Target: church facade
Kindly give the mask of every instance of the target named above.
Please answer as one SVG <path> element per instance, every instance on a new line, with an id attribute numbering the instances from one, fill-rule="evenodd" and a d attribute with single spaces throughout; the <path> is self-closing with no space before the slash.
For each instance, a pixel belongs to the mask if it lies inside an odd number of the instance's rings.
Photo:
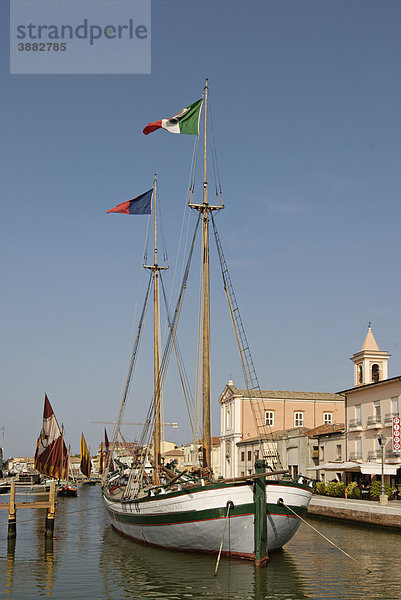
<path id="1" fill-rule="evenodd" d="M 278 432 L 295 429 L 308 430 L 325 424 L 329 425 L 333 424 L 344 423 L 344 398 L 337 394 L 330 393 L 262 390 L 258 392 L 239 389 L 234 386 L 233 382 L 229 381 L 219 399 L 221 415 L 220 447 L 221 457 L 221 473 L 224 478 L 236 477 L 253 472 L 255 459 L 259 458 L 260 447 L 259 440 L 259 434 L 276 437 Z M 281 456 L 281 463 L 287 465 L 287 456 Z"/>
<path id="2" fill-rule="evenodd" d="M 382 450 L 384 462 L 384 472 L 386 482 L 394 486 L 401 481 L 401 461 L 399 449 L 393 447 L 393 422 L 399 418 L 401 390 L 401 376 L 388 378 L 388 362 L 391 355 L 387 352 L 379 349 L 369 323 L 368 331 L 361 350 L 352 356 L 351 360 L 354 364 L 354 387 L 339 393 L 345 398 L 346 414 L 346 449 L 348 460 L 360 463 L 361 474 L 366 476 L 364 480 L 369 481 L 373 476 L 381 476 L 382 460 Z"/>

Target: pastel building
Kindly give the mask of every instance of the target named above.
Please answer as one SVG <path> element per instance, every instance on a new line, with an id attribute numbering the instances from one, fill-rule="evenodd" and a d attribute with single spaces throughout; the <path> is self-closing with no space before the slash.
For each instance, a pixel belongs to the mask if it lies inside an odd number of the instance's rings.
<path id="1" fill-rule="evenodd" d="M 258 442 L 260 433 L 267 435 L 280 431 L 301 428 L 313 429 L 324 424 L 344 423 L 344 398 L 338 394 L 328 393 L 285 391 L 270 390 L 252 391 L 237 389 L 230 380 L 219 398 L 221 410 L 220 455 L 222 477 L 237 477 L 244 473 L 249 474 L 249 469 L 253 467 L 254 459 L 259 457 Z M 246 468 L 241 457 L 248 457 L 251 452 Z M 287 457 L 281 457 L 281 462 L 286 465 Z"/>

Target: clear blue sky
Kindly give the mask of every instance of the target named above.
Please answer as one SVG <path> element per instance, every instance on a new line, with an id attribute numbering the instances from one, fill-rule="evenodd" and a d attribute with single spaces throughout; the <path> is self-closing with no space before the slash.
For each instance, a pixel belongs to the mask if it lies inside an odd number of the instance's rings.
<path id="1" fill-rule="evenodd" d="M 217 218 L 226 254 L 262 388 L 333 392 L 352 386 L 352 365 L 348 358 L 360 349 L 370 319 L 379 347 L 390 352 L 389 376 L 401 375 L 400 208 L 401 5 L 399 1 L 173 1 L 152 0 L 152 75 L 9 76 L 8 1 L 0 5 L 1 206 L 1 326 L 0 427 L 5 427 L 5 456 L 32 455 L 41 423 L 44 393 L 48 394 L 75 452 L 82 429 L 93 450 L 102 437 L 102 427 L 90 421 L 115 419 L 125 376 L 134 330 L 133 321 L 146 218 L 105 214 L 108 209 L 150 188 L 155 170 L 158 174 L 168 252 L 173 265 L 185 196 L 193 139 L 160 131 L 146 137 L 140 132 L 146 123 L 171 114 L 200 97 L 206 75 L 209 79 L 219 161 L 226 208 Z M 212 312 L 214 319 L 212 385 L 214 435 L 219 433 L 218 397 L 229 377 L 241 388 L 242 379 L 226 317 L 219 317 L 225 302 L 217 275 Z M 181 395 L 166 387 L 166 419 L 181 424 L 167 436 L 178 442 L 191 441 Z M 138 371 L 139 401 L 126 412 L 128 421 L 142 421 L 150 395 L 145 369 Z M 184 348 L 190 340 L 183 329 L 179 337 Z M 193 292 L 193 305 L 185 311 L 195 313 L 197 297 Z"/>

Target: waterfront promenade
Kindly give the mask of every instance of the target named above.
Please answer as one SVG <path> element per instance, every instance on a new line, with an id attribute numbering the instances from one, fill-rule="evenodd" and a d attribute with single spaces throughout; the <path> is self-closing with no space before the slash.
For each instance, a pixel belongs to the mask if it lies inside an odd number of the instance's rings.
<path id="1" fill-rule="evenodd" d="M 367 523 L 378 526 L 395 527 L 401 529 L 401 500 L 393 500 L 386 505 L 381 505 L 377 502 L 366 500 L 362 500 L 339 498 L 326 496 L 314 495 L 311 500 L 308 510 L 308 515 L 313 515 L 357 522 Z"/>

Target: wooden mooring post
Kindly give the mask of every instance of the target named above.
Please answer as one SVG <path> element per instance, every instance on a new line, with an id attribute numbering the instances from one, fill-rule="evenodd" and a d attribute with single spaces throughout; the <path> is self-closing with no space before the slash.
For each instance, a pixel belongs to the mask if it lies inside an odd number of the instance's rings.
<path id="1" fill-rule="evenodd" d="M 55 507 L 55 482 L 50 483 L 49 500 L 49 506 L 46 518 L 45 525 L 45 538 L 52 538 L 54 531 Z"/>
<path id="2" fill-rule="evenodd" d="M 16 514 L 15 491 L 15 482 L 11 482 L 10 495 L 9 509 L 8 528 L 8 538 L 16 538 Z"/>
<path id="3" fill-rule="evenodd" d="M 0 503 L 0 509 L 7 509 L 9 513 L 8 524 L 8 539 L 15 539 L 17 534 L 16 519 L 17 510 L 25 508 L 41 509 L 46 508 L 47 512 L 45 524 L 45 538 L 52 538 L 54 531 L 54 523 L 56 506 L 55 497 L 56 499 L 55 486 L 55 482 L 50 483 L 49 502 L 15 502 L 15 484 L 13 481 L 10 486 L 10 500 L 8 503 L 4 502 Z"/>

